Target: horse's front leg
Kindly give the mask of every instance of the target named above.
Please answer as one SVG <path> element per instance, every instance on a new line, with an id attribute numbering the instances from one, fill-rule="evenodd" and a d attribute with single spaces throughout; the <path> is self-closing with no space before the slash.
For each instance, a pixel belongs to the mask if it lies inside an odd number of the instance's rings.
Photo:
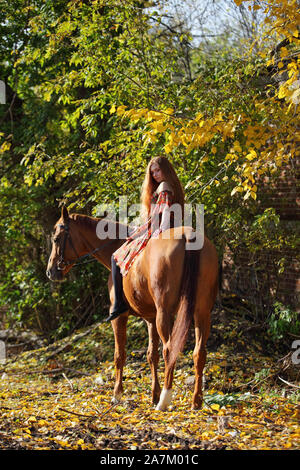
<path id="1" fill-rule="evenodd" d="M 126 313 L 121 315 L 112 321 L 112 325 L 114 333 L 115 343 L 114 361 L 116 374 L 115 377 L 115 381 L 114 392 L 112 401 L 113 403 L 118 402 L 121 398 L 123 391 L 123 386 L 122 382 L 123 374 L 123 370 L 126 358 L 126 352 L 125 348 L 126 342 L 126 331 L 127 327 L 128 313 Z"/>
<path id="2" fill-rule="evenodd" d="M 157 331 L 156 324 L 155 320 L 152 322 L 147 321 L 148 330 L 149 336 L 149 343 L 147 353 L 147 358 L 150 366 L 152 378 L 152 403 L 157 404 L 160 398 L 161 388 L 159 384 L 157 372 L 159 357 L 158 349 L 159 343 L 159 336 Z"/>

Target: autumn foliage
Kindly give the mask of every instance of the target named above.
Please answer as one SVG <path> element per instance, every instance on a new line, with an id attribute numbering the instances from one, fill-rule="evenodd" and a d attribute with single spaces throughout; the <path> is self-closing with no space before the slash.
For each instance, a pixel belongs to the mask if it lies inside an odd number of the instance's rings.
<path id="1" fill-rule="evenodd" d="M 151 378 L 150 369 L 146 359 L 147 333 L 140 320 L 130 318 L 128 341 L 128 358 L 125 370 L 125 393 L 122 401 L 116 404 L 111 403 L 114 380 L 114 368 L 112 360 L 112 334 L 105 325 L 95 325 L 49 346 L 21 353 L 18 357 L 11 357 L 1 370 L 0 391 L 1 422 L 0 427 L 0 448 L 35 450 L 165 450 L 187 450 L 196 452 L 202 450 L 291 450 L 299 448 L 300 440 L 298 423 L 299 417 L 299 407 L 297 403 L 297 391 L 282 382 L 290 366 L 273 350 L 268 336 L 257 334 L 254 341 L 251 332 L 251 323 L 239 316 L 233 316 L 228 311 L 215 309 L 212 317 L 213 323 L 212 333 L 208 346 L 208 357 L 205 371 L 204 404 L 202 410 L 190 411 L 194 380 L 192 352 L 193 345 L 192 336 L 183 354 L 178 358 L 174 387 L 174 403 L 168 412 L 156 411 L 151 405 Z M 159 375 L 162 381 L 163 365 L 162 360 Z"/>

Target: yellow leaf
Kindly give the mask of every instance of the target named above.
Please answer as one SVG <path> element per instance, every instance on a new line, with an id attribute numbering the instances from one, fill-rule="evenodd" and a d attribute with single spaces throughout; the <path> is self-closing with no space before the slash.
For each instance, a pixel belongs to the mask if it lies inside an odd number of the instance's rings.
<path id="1" fill-rule="evenodd" d="M 28 418 L 28 421 L 31 422 L 36 422 L 37 420 L 35 416 L 32 416 Z"/>
<path id="2" fill-rule="evenodd" d="M 120 116 L 124 114 L 127 106 L 123 105 L 119 106 L 118 105 L 117 111 L 117 115 Z"/>
<path id="3" fill-rule="evenodd" d="M 289 53 L 286 47 L 284 47 L 280 49 L 280 55 L 282 58 L 288 56 Z"/>
<path id="4" fill-rule="evenodd" d="M 243 190 L 243 188 L 239 186 L 236 187 L 232 190 L 231 195 L 232 196 L 237 192 L 242 192 Z"/>
<path id="5" fill-rule="evenodd" d="M 3 142 L 3 143 L 0 148 L 0 152 L 3 153 L 4 153 L 4 152 L 9 150 L 11 146 L 11 143 L 9 142 Z"/>
<path id="6" fill-rule="evenodd" d="M 281 99 L 283 98 L 287 95 L 287 91 L 285 87 L 284 86 L 280 86 L 278 94 L 278 98 Z"/>
<path id="7" fill-rule="evenodd" d="M 39 424 L 38 422 L 39 426 L 43 426 L 48 424 L 49 423 L 45 420 L 44 421 L 43 419 L 39 420 Z"/>
<path id="8" fill-rule="evenodd" d="M 162 120 L 160 121 L 156 121 L 152 123 L 151 124 L 152 127 L 159 133 L 165 132 L 166 128 Z"/>
<path id="9" fill-rule="evenodd" d="M 116 109 L 116 107 L 114 103 L 110 109 L 110 114 L 111 114 L 115 113 Z"/>
<path id="10" fill-rule="evenodd" d="M 255 150 L 253 149 L 251 149 L 249 153 L 246 156 L 247 159 L 251 161 L 252 160 L 257 157 L 257 154 Z"/>
<path id="11" fill-rule="evenodd" d="M 147 114 L 147 118 L 151 120 L 154 119 L 161 119 L 162 117 L 161 113 L 156 111 L 148 111 Z"/>
<path id="12" fill-rule="evenodd" d="M 169 144 L 167 144 L 164 148 L 164 149 L 167 154 L 171 152 L 172 148 L 173 147 Z"/>
<path id="13" fill-rule="evenodd" d="M 239 142 L 237 141 L 235 141 L 233 145 L 234 150 L 237 152 L 242 152 L 242 149 Z"/>
<path id="14" fill-rule="evenodd" d="M 228 153 L 225 158 L 225 160 L 231 160 L 232 162 L 237 160 L 238 158 L 238 156 L 234 154 Z"/>
<path id="15" fill-rule="evenodd" d="M 218 404 L 212 404 L 211 407 L 213 410 L 218 411 L 220 410 L 220 405 Z"/>
<path id="16" fill-rule="evenodd" d="M 201 120 L 203 116 L 203 114 L 202 113 L 198 113 L 195 118 L 195 122 L 196 120 L 197 122 Z"/>

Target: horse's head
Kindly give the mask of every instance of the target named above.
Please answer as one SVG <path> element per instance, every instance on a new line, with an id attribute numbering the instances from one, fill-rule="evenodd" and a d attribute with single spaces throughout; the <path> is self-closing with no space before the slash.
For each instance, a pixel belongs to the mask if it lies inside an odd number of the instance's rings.
<path id="1" fill-rule="evenodd" d="M 49 279 L 53 281 L 62 281 L 73 265 L 78 257 L 78 254 L 81 250 L 81 244 L 78 233 L 77 233 L 74 220 L 70 218 L 67 209 L 63 206 L 60 219 L 56 223 L 53 230 L 52 243 L 52 248 L 47 267 L 46 274 Z"/>

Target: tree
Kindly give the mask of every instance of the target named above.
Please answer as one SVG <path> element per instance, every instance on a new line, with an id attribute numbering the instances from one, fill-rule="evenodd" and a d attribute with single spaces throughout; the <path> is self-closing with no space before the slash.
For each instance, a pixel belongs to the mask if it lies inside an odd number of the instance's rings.
<path id="1" fill-rule="evenodd" d="M 43 2 L 16 0 L 1 3 L 1 79 L 7 83 L 9 94 L 6 106 L 1 105 L 0 165 L 1 221 L 0 227 L 2 267 L 1 280 L 2 304 L 9 305 L 18 318 L 33 317 L 30 297 L 35 284 L 35 306 L 44 305 L 44 318 L 53 313 L 53 325 L 62 324 L 61 311 L 73 322 L 86 275 L 93 290 L 99 281 L 105 290 L 105 273 L 96 269 L 74 275 L 72 290 L 65 284 L 57 290 L 45 282 L 44 271 L 49 249 L 51 227 L 58 217 L 58 205 L 64 201 L 74 211 L 96 214 L 99 202 L 118 202 L 118 195 L 127 194 L 130 202 L 137 202 L 145 167 L 151 156 L 166 152 L 176 167 L 190 202 L 204 202 L 206 214 L 206 227 L 221 251 L 226 243 L 236 244 L 250 241 L 249 233 L 258 233 L 253 218 L 257 211 L 257 194 L 262 176 L 269 173 L 274 176 L 282 164 L 294 155 L 297 99 L 297 11 L 294 3 L 253 2 L 249 14 L 254 18 L 263 10 L 264 25 L 260 31 L 265 41 L 257 40 L 249 55 L 245 55 L 245 48 L 237 47 L 237 37 L 246 35 L 237 28 L 235 36 L 226 22 L 220 36 L 210 36 L 204 21 L 201 25 L 204 38 L 195 38 L 188 22 L 162 10 L 158 2 L 137 2 L 133 0 L 69 2 L 50 0 Z M 246 22 L 247 3 L 240 3 L 235 10 Z"/>

